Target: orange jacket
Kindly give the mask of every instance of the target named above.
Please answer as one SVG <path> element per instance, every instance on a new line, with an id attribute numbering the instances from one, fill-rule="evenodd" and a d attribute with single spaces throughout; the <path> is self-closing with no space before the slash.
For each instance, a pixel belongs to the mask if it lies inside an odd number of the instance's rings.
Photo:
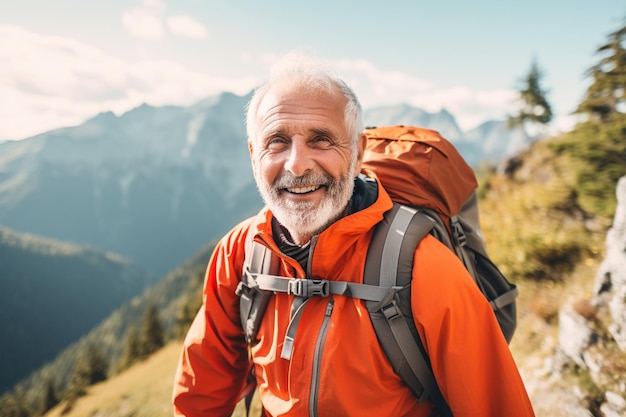
<path id="1" fill-rule="evenodd" d="M 289 320 L 293 296 L 278 292 L 270 301 L 258 334 L 259 342 L 250 349 L 265 414 L 272 416 L 428 416 L 433 406 L 427 401 L 420 403 L 394 372 L 376 338 L 365 303 L 360 300 L 344 296 L 314 297 L 307 303 L 298 328 L 291 360 L 280 359 L 280 354 Z M 496 417 L 534 416 L 533 411 L 519 372 L 489 304 L 456 257 L 435 238 L 427 236 L 416 249 L 411 300 L 415 323 L 430 357 L 436 379 L 455 416 Z M 173 396 L 175 416 L 230 416 L 240 397 L 249 368 L 249 355 L 239 317 L 239 300 L 235 292 L 241 276 L 246 237 L 249 232 L 278 254 L 278 249 L 272 238 L 271 213 L 263 210 L 259 215 L 240 224 L 220 241 L 208 265 L 202 306 L 187 335 L 175 379 Z M 309 263 L 312 276 L 335 280 L 362 282 L 365 258 L 375 223 L 379 222 L 392 203 L 386 192 L 380 186 L 378 200 L 369 207 L 341 219 L 317 236 Z M 299 263 L 283 257 L 280 274 L 305 279 L 306 275 Z"/>

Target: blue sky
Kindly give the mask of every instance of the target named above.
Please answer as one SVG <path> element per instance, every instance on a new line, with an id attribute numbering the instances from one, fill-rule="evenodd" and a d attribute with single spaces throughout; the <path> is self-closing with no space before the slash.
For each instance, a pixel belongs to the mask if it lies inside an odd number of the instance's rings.
<path id="1" fill-rule="evenodd" d="M 269 65 L 277 56 L 294 48 L 302 48 L 330 63 L 353 87 L 366 108 L 387 104 L 408 103 L 429 111 L 450 110 L 465 130 L 491 118 L 503 118 L 514 109 L 515 89 L 535 58 L 544 73 L 543 83 L 556 114 L 553 130 L 567 130 L 574 121 L 569 114 L 582 98 L 589 81 L 583 73 L 599 59 L 594 53 L 610 32 L 621 26 L 626 18 L 626 3 L 622 0 L 564 0 L 386 1 L 319 0 L 308 2 L 269 0 L 144 0 L 93 2 L 74 0 L 24 0 L 0 3 L 0 139 L 20 139 L 57 127 L 76 125 L 99 112 L 111 110 L 118 115 L 144 102 L 154 105 L 187 105 L 224 90 L 243 95 L 266 77 Z"/>

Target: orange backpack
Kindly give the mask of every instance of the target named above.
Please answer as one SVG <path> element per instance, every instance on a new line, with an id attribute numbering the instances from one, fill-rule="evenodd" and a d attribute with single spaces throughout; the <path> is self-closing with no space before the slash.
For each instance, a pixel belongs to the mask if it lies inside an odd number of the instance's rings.
<path id="1" fill-rule="evenodd" d="M 237 291 L 240 296 L 240 309 L 242 325 L 249 343 L 253 343 L 267 303 L 274 292 L 287 292 L 303 299 L 333 294 L 346 295 L 365 300 L 377 338 L 396 372 L 419 399 L 431 398 L 441 416 L 452 416 L 451 411 L 437 385 L 427 356 L 414 324 L 410 304 L 413 255 L 420 240 L 428 233 L 432 234 L 457 255 L 492 306 L 506 340 L 510 342 L 516 327 L 516 287 L 505 278 L 487 255 L 479 222 L 476 192 L 477 182 L 473 171 L 452 144 L 433 130 L 410 126 L 389 126 L 364 130 L 367 140 L 363 163 L 363 172 L 373 171 L 394 202 L 394 206 L 376 227 L 367 255 L 363 284 L 318 280 L 277 277 L 277 259 L 263 246 L 250 240 L 246 248 L 246 261 L 242 278 Z M 288 331 L 288 337 L 295 336 L 297 325 Z M 285 342 L 284 346 L 291 346 L 292 340 Z"/>
<path id="2" fill-rule="evenodd" d="M 363 161 L 363 168 L 374 172 L 394 202 L 413 207 L 424 207 L 436 211 L 448 223 L 450 218 L 459 212 L 477 186 L 474 172 L 452 144 L 433 130 L 411 126 L 386 126 L 388 127 L 369 128 L 364 131 L 367 141 Z"/>

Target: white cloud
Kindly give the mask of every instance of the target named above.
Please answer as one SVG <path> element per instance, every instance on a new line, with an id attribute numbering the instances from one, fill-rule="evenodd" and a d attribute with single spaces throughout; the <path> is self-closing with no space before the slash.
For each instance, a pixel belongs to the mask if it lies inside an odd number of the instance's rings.
<path id="1" fill-rule="evenodd" d="M 228 91 L 243 95 L 259 83 L 258 72 L 267 72 L 267 67 L 274 60 L 271 55 L 240 54 L 241 58 L 246 60 L 246 67 L 254 71 L 248 76 L 236 78 L 210 76 L 210 69 L 194 71 L 180 63 L 164 60 L 137 59 L 128 62 L 73 39 L 36 34 L 14 26 L 0 25 L 0 139 L 19 139 L 59 127 L 79 124 L 101 111 L 113 111 L 120 114 L 145 102 L 152 105 L 188 105 L 219 92 Z M 432 112 L 445 108 L 455 115 L 462 129 L 469 129 L 488 119 L 503 118 L 512 108 L 514 92 L 509 90 L 475 90 L 465 87 L 441 88 L 428 81 L 412 75 L 395 71 L 385 71 L 364 60 L 341 60 L 331 64 L 343 78 L 352 86 L 366 108 L 388 104 L 407 103 Z M 571 119 L 558 118 L 558 128 L 566 130 Z"/>
<path id="2" fill-rule="evenodd" d="M 158 12 L 151 8 L 146 8 L 142 7 L 128 10 L 122 14 L 122 22 L 124 27 L 131 36 L 143 39 L 161 39 L 165 34 L 165 28 L 161 17 Z"/>
<path id="3" fill-rule="evenodd" d="M 123 26 L 130 35 L 137 38 L 149 40 L 156 40 L 164 38 L 168 32 L 173 35 L 194 39 L 204 39 L 208 37 L 209 33 L 206 27 L 193 16 L 185 15 L 179 15 L 167 16 L 167 5 L 163 2 L 159 0 L 143 0 L 139 6 L 123 12 L 122 17 Z"/>
<path id="4" fill-rule="evenodd" d="M 324 63 L 331 68 L 335 68 L 337 73 L 351 86 L 359 98 L 364 108 L 388 105 L 407 104 L 417 107 L 429 112 L 437 112 L 444 108 L 454 115 L 457 122 L 462 130 L 467 131 L 489 120 L 502 120 L 515 111 L 517 94 L 516 90 L 499 88 L 478 90 L 463 86 L 441 87 L 428 80 L 404 72 L 382 70 L 370 61 L 342 59 Z M 570 130 L 575 122 L 572 117 L 557 115 L 551 126 L 553 130 L 562 132 Z M 279 58 L 280 54 L 265 53 L 259 57 L 259 62 L 264 66 L 269 66 Z M 243 55 L 250 66 L 254 60 L 250 54 Z"/>
<path id="5" fill-rule="evenodd" d="M 87 97 L 102 96 L 109 96 L 124 83 L 124 64 L 106 55 L 97 49 L 74 40 L 60 37 L 39 35 L 14 26 L 0 26 L 0 84 L 11 85 L 29 94 L 53 97 L 64 97 L 80 100 Z"/>
<path id="6" fill-rule="evenodd" d="M 353 88 L 361 100 L 363 107 L 368 108 L 384 105 L 406 103 L 430 112 L 437 112 L 444 108 L 452 113 L 463 130 L 468 130 L 489 119 L 503 119 L 508 112 L 512 111 L 512 101 L 514 97 L 514 91 L 498 89 L 488 90 L 473 90 L 467 87 L 458 86 L 447 88 L 442 88 L 427 80 L 408 74 L 397 71 L 385 71 L 378 68 L 369 61 L 361 60 L 341 60 L 334 63 L 340 74 Z"/>
<path id="7" fill-rule="evenodd" d="M 169 31 L 173 34 L 194 39 L 203 39 L 208 37 L 208 31 L 204 25 L 191 16 L 181 15 L 168 17 L 166 21 Z"/>
<path id="8" fill-rule="evenodd" d="M 119 114 L 145 102 L 154 105 L 186 105 L 223 91 L 245 94 L 259 82 L 255 77 L 233 78 L 218 78 L 204 72 L 192 71 L 181 64 L 169 61 L 141 60 L 126 62 L 75 40 L 66 38 L 45 36 L 26 31 L 18 27 L 0 25 L 0 121 L 0 139 L 19 139 L 59 127 L 79 124 L 98 113 L 111 110 Z"/>
<path id="9" fill-rule="evenodd" d="M 374 83 L 380 94 L 384 94 L 390 91 L 402 92 L 403 91 L 424 91 L 433 88 L 433 84 L 429 81 L 425 80 L 397 71 L 382 71 L 369 61 L 365 60 L 340 60 L 333 65 L 340 72 L 357 75 L 356 82 Z"/>
<path id="10" fill-rule="evenodd" d="M 451 88 L 441 89 L 433 89 L 420 96 L 415 97 L 410 103 L 418 107 L 427 108 L 431 111 L 437 111 L 444 108 L 453 114 L 462 130 L 469 130 L 488 120 L 502 120 L 506 118 L 507 114 L 513 111 L 513 101 L 516 93 L 512 90 L 497 89 L 489 90 L 473 90 L 466 87 L 456 86 Z M 430 104 L 430 108 L 426 107 L 427 103 Z"/>

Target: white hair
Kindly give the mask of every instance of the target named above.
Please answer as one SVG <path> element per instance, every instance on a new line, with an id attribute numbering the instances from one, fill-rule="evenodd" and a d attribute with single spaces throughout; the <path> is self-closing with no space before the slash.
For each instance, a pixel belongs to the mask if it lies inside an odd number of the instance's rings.
<path id="1" fill-rule="evenodd" d="M 274 85 L 286 83 L 292 87 L 296 87 L 304 94 L 314 94 L 323 93 L 333 96 L 340 94 L 345 99 L 345 111 L 344 116 L 346 131 L 351 136 L 353 147 L 356 148 L 359 136 L 363 129 L 362 114 L 361 106 L 353 90 L 341 79 L 333 73 L 319 61 L 299 51 L 295 51 L 285 55 L 272 66 L 269 80 L 256 89 L 247 107 L 246 118 L 246 125 L 248 141 L 253 141 L 258 132 L 258 110 L 260 103 L 265 95 Z"/>

